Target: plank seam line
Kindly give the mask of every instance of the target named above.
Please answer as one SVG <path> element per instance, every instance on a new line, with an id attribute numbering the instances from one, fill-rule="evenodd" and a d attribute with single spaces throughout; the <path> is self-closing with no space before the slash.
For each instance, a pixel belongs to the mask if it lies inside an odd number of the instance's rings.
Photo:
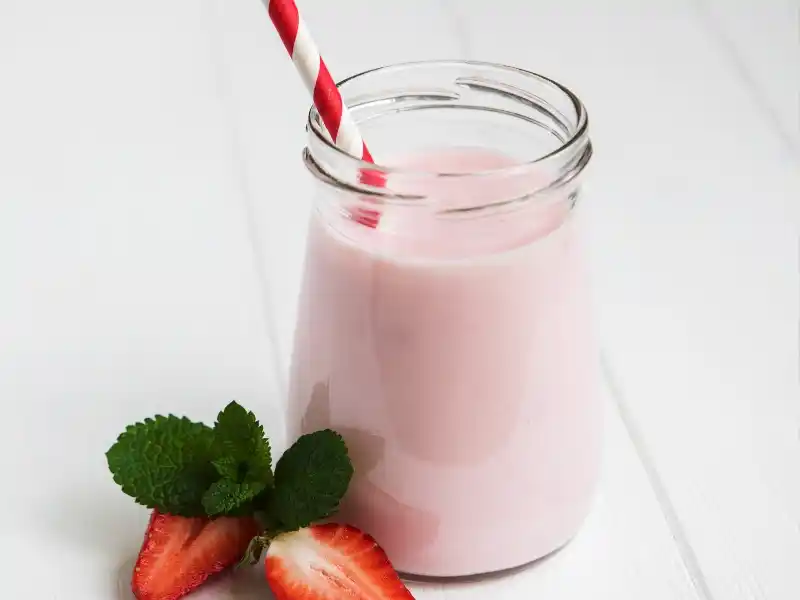
<path id="1" fill-rule="evenodd" d="M 714 600 L 706 579 L 696 554 L 686 534 L 685 529 L 676 511 L 661 477 L 651 457 L 646 444 L 635 423 L 624 395 L 611 366 L 605 351 L 601 351 L 600 362 L 602 373 L 619 415 L 637 454 L 666 523 L 671 536 L 678 550 L 685 571 L 693 588 L 701 600 Z"/>
<path id="2" fill-rule="evenodd" d="M 255 207 L 249 174 L 242 147 L 241 134 L 232 99 L 232 86 L 227 67 L 227 54 L 216 3 L 219 0 L 203 0 L 209 19 L 211 27 L 209 34 L 211 49 L 211 59 L 214 63 L 215 84 L 217 95 L 222 105 L 229 136 L 230 147 L 246 225 L 246 233 L 252 256 L 262 310 L 262 316 L 271 352 L 275 381 L 282 398 L 286 398 L 287 386 L 284 376 L 283 362 L 281 358 L 279 339 L 273 306 L 271 288 L 267 275 L 267 264 L 264 256 L 261 232 L 258 226 Z"/>
<path id="3" fill-rule="evenodd" d="M 472 43 L 469 37 L 465 20 L 459 9 L 451 4 L 451 0 L 438 0 L 439 7 L 444 14 L 461 55 L 459 58 L 463 60 L 475 60 Z"/>
<path id="4" fill-rule="evenodd" d="M 733 67 L 762 117 L 766 120 L 772 131 L 778 138 L 780 143 L 794 159 L 800 156 L 800 147 L 787 129 L 758 84 L 743 58 L 737 45 L 713 16 L 713 12 L 706 0 L 692 0 L 693 5 L 706 29 L 718 47 L 722 50 L 731 66 Z M 795 99 L 800 107 L 800 91 Z M 795 15 L 800 22 L 800 9 Z"/>

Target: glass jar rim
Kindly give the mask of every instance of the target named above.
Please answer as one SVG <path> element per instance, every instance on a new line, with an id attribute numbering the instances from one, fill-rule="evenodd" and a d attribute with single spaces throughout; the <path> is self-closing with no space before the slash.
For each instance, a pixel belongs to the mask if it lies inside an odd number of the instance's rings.
<path id="1" fill-rule="evenodd" d="M 372 75 L 384 75 L 396 71 L 417 68 L 473 67 L 489 69 L 503 73 L 521 75 L 534 81 L 552 86 L 571 103 L 576 115 L 574 126 L 558 147 L 541 156 L 512 165 L 482 170 L 463 172 L 443 172 L 387 166 L 379 162 L 371 163 L 353 155 L 340 148 L 333 142 L 323 124 L 317 108 L 312 105 L 308 112 L 307 127 L 316 141 L 328 148 L 333 154 L 356 170 L 377 172 L 384 175 L 401 175 L 405 177 L 436 178 L 475 178 L 519 175 L 530 169 L 562 157 L 575 149 L 588 135 L 588 113 L 582 101 L 566 86 L 546 76 L 521 68 L 499 63 L 471 60 L 424 60 L 390 64 L 366 70 L 350 76 L 338 82 L 337 86 L 342 92 L 348 84 Z"/>

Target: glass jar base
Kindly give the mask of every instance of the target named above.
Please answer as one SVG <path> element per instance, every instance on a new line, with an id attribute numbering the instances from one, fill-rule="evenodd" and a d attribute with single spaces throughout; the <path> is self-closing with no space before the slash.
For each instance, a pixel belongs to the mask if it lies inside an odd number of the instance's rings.
<path id="1" fill-rule="evenodd" d="M 513 576 L 543 563 L 557 555 L 571 543 L 574 538 L 570 538 L 557 548 L 542 556 L 515 566 L 487 572 L 462 575 L 449 575 L 443 576 L 419 574 L 399 571 L 401 578 L 408 583 L 417 584 L 423 587 L 427 584 L 443 585 L 448 584 L 474 584 Z"/>

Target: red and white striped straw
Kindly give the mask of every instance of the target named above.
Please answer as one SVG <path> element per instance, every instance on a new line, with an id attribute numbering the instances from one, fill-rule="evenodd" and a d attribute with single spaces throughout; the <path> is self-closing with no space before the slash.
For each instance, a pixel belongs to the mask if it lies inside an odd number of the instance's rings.
<path id="1" fill-rule="evenodd" d="M 304 21 L 301 17 L 294 0 L 263 0 L 271 18 L 296 68 L 313 98 L 314 103 L 334 143 L 341 149 L 351 155 L 369 162 L 374 161 L 348 109 L 344 104 L 340 93 Z"/>
<path id="2" fill-rule="evenodd" d="M 297 70 L 308 90 L 328 132 L 336 146 L 355 157 L 371 163 L 374 161 L 349 111 L 345 105 L 338 89 L 304 21 L 301 17 L 294 0 L 262 0 Z M 356 211 L 355 217 L 358 222 L 373 228 L 377 227 L 380 215 L 375 211 L 361 208 Z M 382 174 L 376 171 L 363 171 L 360 176 L 361 182 L 376 186 L 384 185 Z"/>

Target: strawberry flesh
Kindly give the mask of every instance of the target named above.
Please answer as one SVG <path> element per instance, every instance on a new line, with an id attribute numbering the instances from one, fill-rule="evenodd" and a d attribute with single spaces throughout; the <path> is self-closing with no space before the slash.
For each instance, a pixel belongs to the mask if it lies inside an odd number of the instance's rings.
<path id="1" fill-rule="evenodd" d="M 272 541 L 267 552 L 265 566 L 267 580 L 277 600 L 403 600 L 414 599 L 394 570 L 387 556 L 372 537 L 350 526 L 334 524 L 324 524 L 281 535 Z"/>
<path id="2" fill-rule="evenodd" d="M 132 590 L 137 600 L 177 600 L 197 588 L 211 576 L 237 563 L 244 554 L 251 539 L 260 532 L 254 519 L 225 517 L 214 519 L 177 517 L 153 511 L 135 567 L 132 580 Z"/>

